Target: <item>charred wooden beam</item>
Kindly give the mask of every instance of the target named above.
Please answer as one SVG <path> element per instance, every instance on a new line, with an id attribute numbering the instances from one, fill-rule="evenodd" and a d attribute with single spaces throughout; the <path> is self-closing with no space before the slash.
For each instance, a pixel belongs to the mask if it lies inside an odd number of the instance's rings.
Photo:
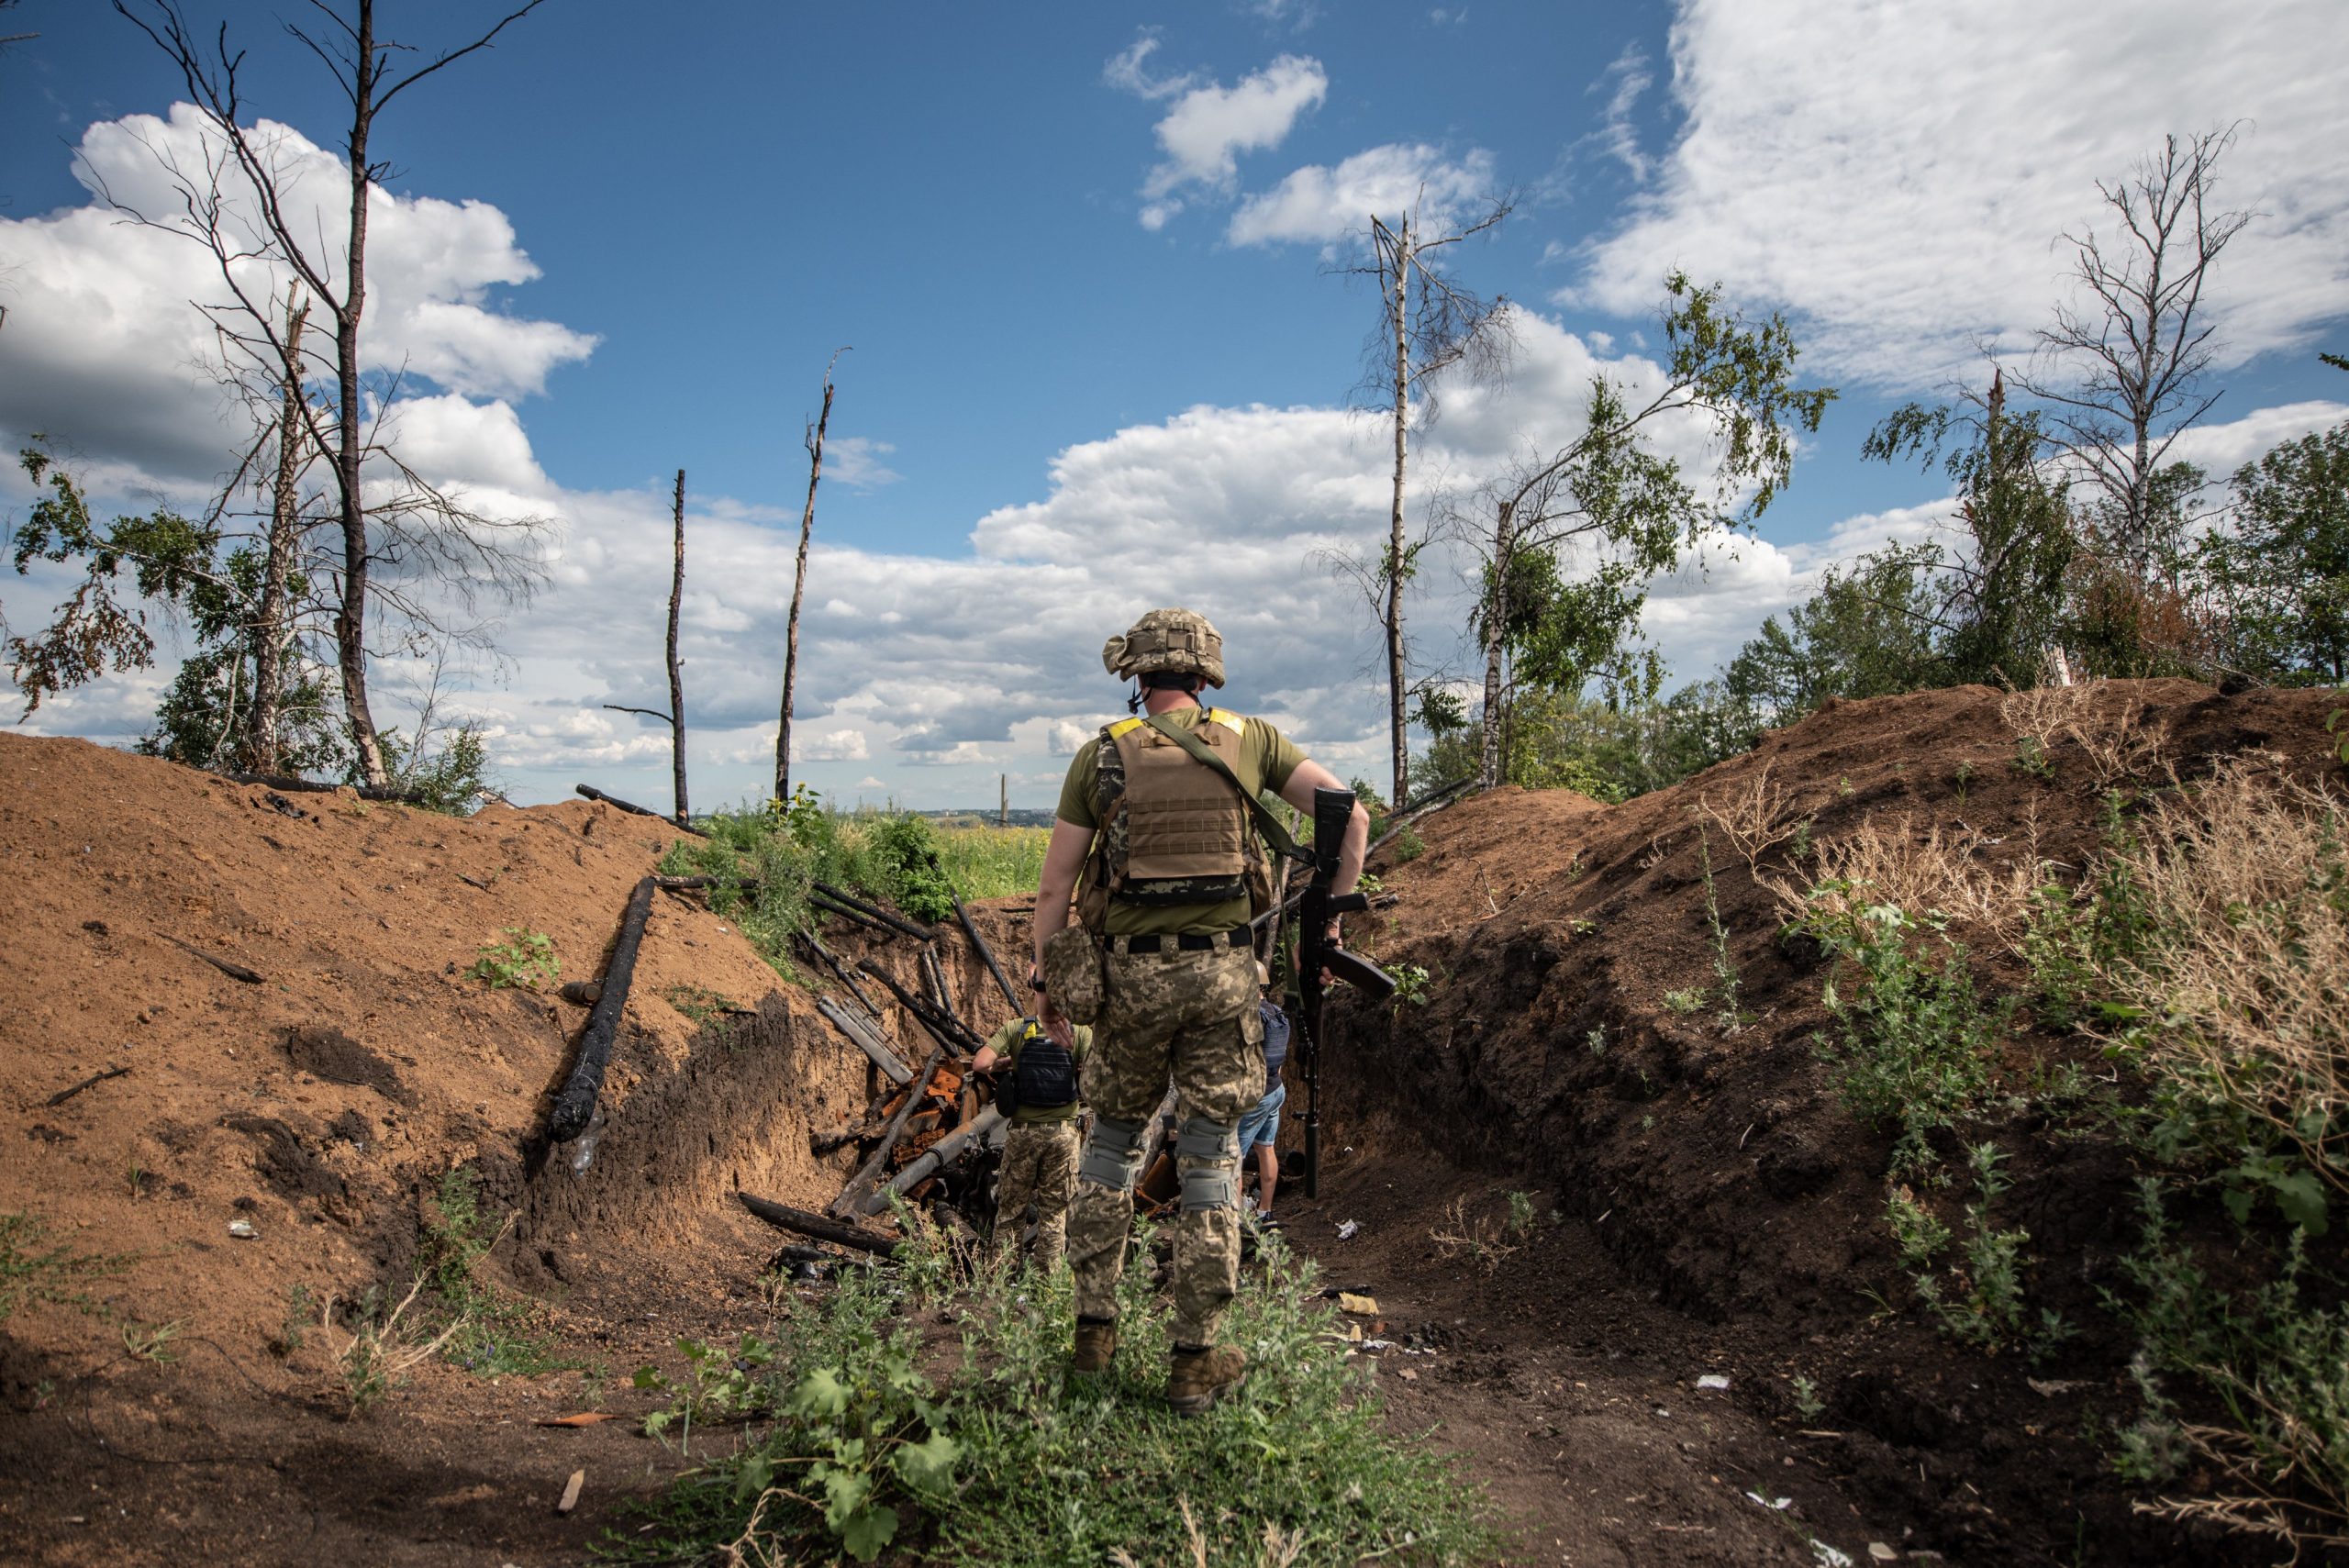
<path id="1" fill-rule="evenodd" d="M 877 1018 L 880 1011 L 849 969 L 822 941 L 811 929 L 803 928 L 797 934 L 801 940 L 842 983 L 868 1015 Z"/>
<path id="2" fill-rule="evenodd" d="M 836 887 L 819 881 L 810 881 L 812 890 L 835 903 L 883 922 L 917 940 L 927 942 L 932 937 L 930 930 L 891 912 L 863 901 Z"/>
<path id="3" fill-rule="evenodd" d="M 904 1101 L 885 1132 L 877 1149 L 855 1173 L 829 1209 L 835 1218 L 845 1218 L 856 1211 L 857 1206 L 880 1175 L 918 1106 L 927 1098 L 927 1091 L 945 1053 L 943 1045 L 933 1047 L 921 1070 L 906 1093 Z"/>
<path id="4" fill-rule="evenodd" d="M 163 934 L 162 939 L 241 983 L 251 984 L 265 984 L 265 977 L 254 970 L 216 955 L 176 938 Z"/>
<path id="5" fill-rule="evenodd" d="M 583 1031 L 578 1054 L 568 1078 L 555 1097 L 549 1118 L 549 1136 L 556 1142 L 571 1141 L 585 1130 L 596 1110 L 616 1032 L 623 1016 L 636 958 L 651 906 L 656 878 L 647 876 L 640 880 L 626 906 L 611 958 L 601 979 L 601 989 Z"/>
<path id="6" fill-rule="evenodd" d="M 941 1140 L 909 1164 L 885 1186 L 860 1200 L 858 1211 L 867 1215 L 878 1213 L 886 1207 L 890 1196 L 909 1190 L 961 1154 L 974 1140 L 985 1137 L 1004 1121 L 1003 1114 L 991 1105 L 978 1116 Z"/>
<path id="7" fill-rule="evenodd" d="M 952 887 L 947 887 L 947 897 L 953 905 L 953 917 L 963 925 L 963 933 L 986 966 L 986 972 L 996 976 L 996 982 L 1003 990 L 1003 1000 L 1016 1018 L 1027 1011 L 1009 981 L 1003 974 L 1003 965 L 996 962 L 996 951 L 986 944 L 986 937 L 980 937 L 980 929 Z M 947 879 L 947 871 L 937 862 L 937 854 L 930 854 L 930 871 L 937 871 L 937 878 Z"/>
<path id="8" fill-rule="evenodd" d="M 831 997 L 817 997 L 817 1007 L 830 1023 L 861 1049 L 893 1083 L 902 1086 L 911 1082 L 912 1073 L 884 1039 L 861 1018 L 856 1018 Z"/>
<path id="9" fill-rule="evenodd" d="M 750 1214 L 778 1229 L 881 1256 L 892 1254 L 900 1243 L 896 1240 L 824 1217 L 753 1196 L 744 1192 L 736 1195 Z"/>
<path id="10" fill-rule="evenodd" d="M 907 990 L 893 977 L 868 961 L 860 961 L 858 966 L 863 972 L 880 981 L 912 1016 L 934 1035 L 951 1043 L 960 1055 L 973 1053 L 985 1043 L 954 1015 L 942 1013 L 933 1006 Z"/>
<path id="11" fill-rule="evenodd" d="M 871 916 L 835 903 L 819 894 L 811 893 L 807 899 L 809 906 L 821 912 L 841 917 L 887 939 L 894 938 L 897 933 L 896 929 Z"/>
<path id="12" fill-rule="evenodd" d="M 43 1103 L 46 1107 L 55 1107 L 61 1106 L 84 1091 L 101 1083 L 128 1074 L 131 1069 L 127 1066 L 117 1066 L 92 1075 L 48 1097 Z"/>
<path id="13" fill-rule="evenodd" d="M 625 812 L 651 817 L 678 831 L 706 839 L 710 836 L 702 830 L 676 822 L 668 815 L 611 795 L 584 784 L 575 784 L 575 793 L 587 799 L 607 805 Z"/>

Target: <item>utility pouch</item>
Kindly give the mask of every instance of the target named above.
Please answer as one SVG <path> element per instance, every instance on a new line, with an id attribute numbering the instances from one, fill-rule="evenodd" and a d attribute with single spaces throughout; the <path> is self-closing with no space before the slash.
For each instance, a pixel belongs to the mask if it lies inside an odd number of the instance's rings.
<path id="1" fill-rule="evenodd" d="M 1098 939 L 1082 925 L 1074 924 L 1064 927 L 1046 942 L 1042 955 L 1042 973 L 1048 998 L 1072 1024 L 1092 1025 L 1099 1019 L 1105 1001 L 1104 956 Z"/>

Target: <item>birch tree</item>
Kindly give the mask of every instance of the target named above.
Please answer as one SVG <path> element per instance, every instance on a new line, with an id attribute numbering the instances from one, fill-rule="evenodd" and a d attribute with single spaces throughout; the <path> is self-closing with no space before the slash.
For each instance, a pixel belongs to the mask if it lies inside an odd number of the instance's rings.
<path id="1" fill-rule="evenodd" d="M 1575 687 L 1607 662 L 1640 615 L 1649 576 L 1675 563 L 1682 550 L 1720 529 L 1750 526 L 1790 480 L 1797 432 L 1815 431 L 1834 390 L 1794 385 L 1795 341 L 1782 315 L 1754 325 L 1722 306 L 1719 286 L 1698 287 L 1676 272 L 1667 278 L 1661 374 L 1648 379 L 1601 373 L 1593 377 L 1582 431 L 1562 448 L 1529 455 L 1485 495 L 1491 522 L 1480 543 L 1486 584 L 1475 616 L 1486 655 L 1478 782 L 1487 789 L 1499 782 L 1506 696 L 1503 670 L 1513 640 L 1542 651 L 1545 684 Z M 1663 422 L 1689 417 L 1707 424 L 1714 460 L 1709 484 L 1701 487 L 1652 441 Z M 1544 583 L 1541 615 L 1531 621 L 1512 593 L 1534 581 Z"/>
<path id="2" fill-rule="evenodd" d="M 1497 201 L 1475 224 L 1429 236 L 1415 207 L 1391 224 L 1375 215 L 1370 221 L 1370 256 L 1349 272 L 1375 278 L 1381 291 L 1380 378 L 1391 402 L 1393 455 L 1389 530 L 1381 562 L 1372 579 L 1383 627 L 1388 695 L 1393 805 L 1399 810 L 1408 800 L 1409 764 L 1407 707 L 1410 687 L 1403 600 L 1419 552 L 1406 537 L 1406 506 L 1410 415 L 1415 395 L 1420 402 L 1424 422 L 1435 414 L 1431 378 L 1464 361 L 1479 373 L 1490 373 L 1505 363 L 1510 345 L 1508 299 L 1479 297 L 1429 262 L 1430 254 L 1498 227 L 1513 210 L 1507 199 Z"/>

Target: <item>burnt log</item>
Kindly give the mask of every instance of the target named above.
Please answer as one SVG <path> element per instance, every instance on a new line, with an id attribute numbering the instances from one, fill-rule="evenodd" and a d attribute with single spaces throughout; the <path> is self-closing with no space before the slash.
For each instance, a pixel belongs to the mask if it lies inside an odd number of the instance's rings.
<path id="1" fill-rule="evenodd" d="M 811 889 L 830 901 L 888 925 L 905 934 L 925 942 L 930 940 L 931 931 L 899 916 L 857 898 L 832 885 L 811 880 Z"/>
<path id="2" fill-rule="evenodd" d="M 416 806 L 422 798 L 417 792 L 389 786 L 362 784 L 349 784 L 308 780 L 295 776 L 245 772 L 224 772 L 217 775 L 236 784 L 260 785 L 281 792 L 296 793 L 331 793 L 349 787 L 362 800 Z"/>
<path id="3" fill-rule="evenodd" d="M 801 940 L 842 983 L 868 1015 L 877 1019 L 879 1010 L 851 972 L 812 930 L 803 928 L 798 934 Z"/>
<path id="4" fill-rule="evenodd" d="M 738 1192 L 738 1198 L 751 1215 L 771 1225 L 787 1231 L 881 1256 L 891 1255 L 900 1243 L 896 1240 L 848 1224 Z"/>
<path id="5" fill-rule="evenodd" d="M 885 938 L 893 938 L 898 931 L 873 917 L 833 902 L 820 894 L 811 893 L 807 899 L 809 906 L 823 913 L 844 918 L 854 924 L 875 932 Z"/>
<path id="6" fill-rule="evenodd" d="M 885 972 L 867 961 L 860 961 L 858 966 L 865 973 L 881 982 L 905 1008 L 936 1038 L 947 1042 L 959 1054 L 972 1054 L 985 1043 L 953 1015 L 942 1013 L 933 1006 L 907 990 Z"/>
<path id="7" fill-rule="evenodd" d="M 553 1142 L 569 1142 L 585 1130 L 595 1113 L 617 1030 L 624 1013 L 637 954 L 651 909 L 656 878 L 647 876 L 640 880 L 626 906 L 609 963 L 601 979 L 601 988 L 581 1036 L 578 1054 L 569 1075 L 556 1095 L 549 1118 L 549 1134 Z"/>
<path id="8" fill-rule="evenodd" d="M 575 784 L 575 790 L 578 795 L 592 801 L 605 804 L 625 812 L 651 817 L 678 831 L 706 839 L 710 835 L 701 830 L 675 821 L 668 815 L 608 795 L 584 784 Z"/>
<path id="9" fill-rule="evenodd" d="M 162 939 L 241 983 L 251 984 L 266 984 L 264 975 L 245 966 L 216 955 L 176 938 L 165 935 Z"/>

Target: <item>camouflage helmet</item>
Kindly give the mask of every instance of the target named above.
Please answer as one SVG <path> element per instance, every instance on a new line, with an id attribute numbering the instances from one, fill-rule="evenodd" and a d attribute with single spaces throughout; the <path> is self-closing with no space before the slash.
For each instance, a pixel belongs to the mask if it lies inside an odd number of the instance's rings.
<path id="1" fill-rule="evenodd" d="M 1219 688 L 1225 684 L 1220 636 L 1204 617 L 1184 608 L 1171 607 L 1148 611 L 1124 634 L 1108 639 L 1103 649 L 1104 668 L 1122 680 L 1155 671 L 1201 675 L 1209 685 Z"/>

